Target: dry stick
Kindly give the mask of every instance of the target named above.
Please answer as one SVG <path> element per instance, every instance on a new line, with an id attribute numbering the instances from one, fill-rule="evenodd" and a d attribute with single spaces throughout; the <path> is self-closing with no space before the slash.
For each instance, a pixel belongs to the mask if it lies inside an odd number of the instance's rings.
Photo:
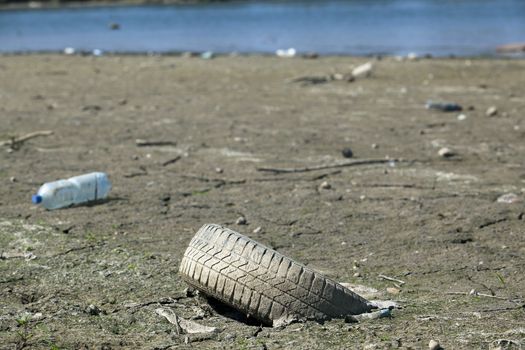
<path id="1" fill-rule="evenodd" d="M 392 162 L 398 162 L 401 160 L 395 159 L 364 159 L 360 160 L 356 160 L 347 162 L 331 164 L 300 168 L 277 168 L 265 167 L 257 168 L 257 171 L 266 172 L 270 172 L 275 174 L 298 173 L 329 169 L 347 167 L 363 165 L 378 164 L 382 164 Z"/>
<path id="2" fill-rule="evenodd" d="M 181 159 L 181 157 L 179 154 L 177 157 L 170 159 L 162 163 L 162 166 L 166 166 L 177 162 L 177 161 Z"/>
<path id="3" fill-rule="evenodd" d="M 403 285 L 407 282 L 397 279 L 384 275 L 380 274 L 379 276 L 378 274 L 378 277 L 386 280 L 399 283 L 401 285 Z"/>
<path id="4" fill-rule="evenodd" d="M 505 300 L 507 301 L 521 303 L 521 300 L 512 300 L 509 298 L 482 293 L 460 292 L 447 292 L 444 294 L 451 295 L 463 295 L 467 296 L 469 295 L 483 297 L 491 298 L 501 300 Z"/>
<path id="5" fill-rule="evenodd" d="M 0 142 L 0 146 L 3 146 L 8 145 L 12 146 L 16 144 L 21 143 L 33 138 L 43 136 L 48 136 L 53 134 L 53 131 L 49 130 L 44 130 L 42 131 L 38 131 L 30 133 L 27 134 L 19 137 L 13 138 L 12 139 Z"/>

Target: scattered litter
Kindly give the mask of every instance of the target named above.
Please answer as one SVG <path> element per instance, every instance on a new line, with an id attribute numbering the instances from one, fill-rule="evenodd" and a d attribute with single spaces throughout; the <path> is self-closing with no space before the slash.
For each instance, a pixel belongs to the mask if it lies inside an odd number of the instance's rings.
<path id="1" fill-rule="evenodd" d="M 440 343 L 438 341 L 434 340 L 430 340 L 428 347 L 429 347 L 429 350 L 437 350 L 441 349 Z"/>
<path id="2" fill-rule="evenodd" d="M 353 152 L 351 148 L 347 147 L 345 147 L 344 149 L 343 147 L 342 153 L 343 157 L 348 158 L 352 158 L 353 156 Z"/>
<path id="3" fill-rule="evenodd" d="M 367 63 L 361 65 L 353 69 L 351 74 L 354 78 L 363 77 L 363 76 L 366 77 L 370 76 L 372 72 L 373 66 L 371 62 L 367 62 Z"/>
<path id="4" fill-rule="evenodd" d="M 77 52 L 76 51 L 74 48 L 70 47 L 68 47 L 64 48 L 64 51 L 63 51 L 65 55 L 73 55 Z"/>
<path id="5" fill-rule="evenodd" d="M 0 141 L 0 147 L 3 146 L 9 146 L 10 149 L 19 149 L 20 147 L 24 142 L 33 138 L 44 136 L 49 136 L 53 134 L 53 131 L 49 130 L 45 130 L 41 131 L 38 131 L 30 133 L 27 134 L 22 136 L 16 137 L 12 137 L 10 140 Z"/>
<path id="6" fill-rule="evenodd" d="M 448 158 L 452 157 L 456 155 L 456 153 L 449 148 L 445 147 L 444 147 L 440 149 L 439 148 L 438 155 L 444 158 Z"/>
<path id="7" fill-rule="evenodd" d="M 136 139 L 135 142 L 136 146 L 139 147 L 161 146 L 175 146 L 177 142 L 173 141 L 152 141 L 141 139 Z"/>
<path id="8" fill-rule="evenodd" d="M 492 106 L 488 108 L 486 112 L 486 116 L 491 117 L 496 116 L 498 113 L 498 109 L 496 108 L 498 107 Z"/>
<path id="9" fill-rule="evenodd" d="M 285 58 L 291 58 L 296 56 L 297 52 L 295 48 L 290 48 L 286 49 L 280 49 L 276 50 L 276 54 L 278 57 Z"/>
<path id="10" fill-rule="evenodd" d="M 203 59 L 207 60 L 215 58 L 215 54 L 211 51 L 208 51 L 201 53 L 200 57 Z"/>
<path id="11" fill-rule="evenodd" d="M 467 116 L 464 114 L 460 114 L 457 116 L 457 120 L 460 121 L 462 121 L 467 119 Z"/>
<path id="12" fill-rule="evenodd" d="M 431 109 L 438 110 L 443 112 L 447 112 L 460 111 L 463 109 L 462 106 L 456 103 L 442 102 L 434 102 L 430 100 L 425 104 L 426 109 Z"/>
<path id="13" fill-rule="evenodd" d="M 154 311 L 159 315 L 166 318 L 169 322 L 175 325 L 178 334 L 187 334 L 210 333 L 217 333 L 219 332 L 218 328 L 205 326 L 193 321 L 185 319 L 176 315 L 171 309 L 165 308 L 158 308 Z"/>
<path id="14" fill-rule="evenodd" d="M 517 194 L 513 193 L 506 193 L 508 194 L 504 194 L 497 198 L 497 202 L 500 203 L 512 204 L 513 203 L 520 202 L 521 200 L 521 199 Z"/>
<path id="15" fill-rule="evenodd" d="M 67 207 L 71 205 L 98 200 L 106 198 L 111 188 L 111 184 L 106 174 L 99 172 L 95 172 L 70 178 L 66 180 L 62 180 L 46 183 L 42 185 L 36 194 L 31 197 L 34 204 L 42 204 L 45 208 L 49 210 Z"/>
<path id="16" fill-rule="evenodd" d="M 247 221 L 245 217 L 244 216 L 240 216 L 236 221 L 236 224 L 239 225 L 246 225 L 247 223 Z"/>

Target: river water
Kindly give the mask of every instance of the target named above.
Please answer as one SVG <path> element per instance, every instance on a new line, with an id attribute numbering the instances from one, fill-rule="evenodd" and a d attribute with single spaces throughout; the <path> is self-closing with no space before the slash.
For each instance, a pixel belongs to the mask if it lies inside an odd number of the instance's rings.
<path id="1" fill-rule="evenodd" d="M 525 0 L 379 0 L 265 1 L 261 0 L 200 5 L 144 6 L 11 10 L 0 11 L 0 52 L 61 51 L 66 47 L 89 51 L 96 49 L 114 52 L 163 52 L 200 51 L 255 53 L 273 53 L 277 49 L 294 47 L 298 52 L 314 51 L 322 54 L 364 55 L 375 54 L 403 55 L 411 52 L 439 56 L 455 55 L 462 56 L 493 55 L 495 46 L 512 42 L 525 42 Z M 120 29 L 111 31 L 109 23 L 119 23 Z"/>

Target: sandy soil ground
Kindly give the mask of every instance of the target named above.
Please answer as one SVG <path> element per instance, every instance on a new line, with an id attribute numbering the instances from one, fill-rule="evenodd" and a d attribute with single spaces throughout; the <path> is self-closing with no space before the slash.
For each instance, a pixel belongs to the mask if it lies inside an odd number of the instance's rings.
<path id="1" fill-rule="evenodd" d="M 524 348 L 525 239 L 524 235 L 525 145 L 525 61 L 497 60 L 432 59 L 415 61 L 375 60 L 373 76 L 352 82 L 336 81 L 314 84 L 292 82 L 297 77 L 348 73 L 365 58 L 280 59 L 271 57 L 220 57 L 212 60 L 178 57 L 76 57 L 34 55 L 0 57 L 0 141 L 40 130 L 52 130 L 55 134 L 0 148 L 0 349 L 148 348 L 329 349 L 426 348 L 432 338 L 448 349 Z M 371 299 L 391 299 L 400 304 L 391 317 L 354 325 L 340 320 L 294 324 L 279 330 L 244 321 L 227 308 L 212 309 L 204 298 L 188 295 L 177 273 L 181 257 L 194 232 L 206 222 L 229 226 L 339 281 L 366 287 L 362 294 Z M 42 183 L 92 171 L 107 171 L 114 185 L 109 199 L 95 205 L 48 211 L 30 204 L 30 197 Z M 173 326 L 154 312 L 160 305 L 174 310 L 179 315 L 222 330 L 209 336 L 178 336 Z M 403 159 L 397 162 L 278 174 L 257 170 L 262 167 L 297 168 L 343 163 L 342 148 L 351 147 L 355 159 Z M 465 108 L 463 112 L 443 113 L 423 108 L 427 99 L 458 102 Z M 136 146 L 136 139 L 173 142 L 162 146 Z M 456 155 L 447 159 L 437 154 L 442 147 L 449 147 Z M 498 202 L 498 197 L 514 192 L 513 203 Z M 488 117 L 485 110 L 496 105 L 498 114 Z M 239 216 L 247 217 L 247 225 L 236 225 Z M 405 283 L 379 278 L 383 274 Z"/>

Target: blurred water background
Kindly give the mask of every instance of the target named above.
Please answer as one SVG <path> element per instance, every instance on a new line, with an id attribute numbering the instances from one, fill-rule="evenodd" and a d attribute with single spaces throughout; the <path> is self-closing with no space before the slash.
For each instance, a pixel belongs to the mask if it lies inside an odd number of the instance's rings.
<path id="1" fill-rule="evenodd" d="M 439 56 L 494 56 L 496 46 L 512 42 L 525 42 L 525 0 L 384 0 L 262 1 L 241 1 L 188 5 L 103 6 L 99 7 L 10 10 L 0 10 L 0 52 L 61 51 L 66 47 L 89 51 L 96 49 L 106 52 L 156 52 L 211 51 L 219 53 L 235 52 L 244 53 L 273 53 L 276 49 L 293 47 L 299 52 L 316 52 L 322 54 L 365 55 L 379 54 L 404 55 L 411 53 Z"/>

